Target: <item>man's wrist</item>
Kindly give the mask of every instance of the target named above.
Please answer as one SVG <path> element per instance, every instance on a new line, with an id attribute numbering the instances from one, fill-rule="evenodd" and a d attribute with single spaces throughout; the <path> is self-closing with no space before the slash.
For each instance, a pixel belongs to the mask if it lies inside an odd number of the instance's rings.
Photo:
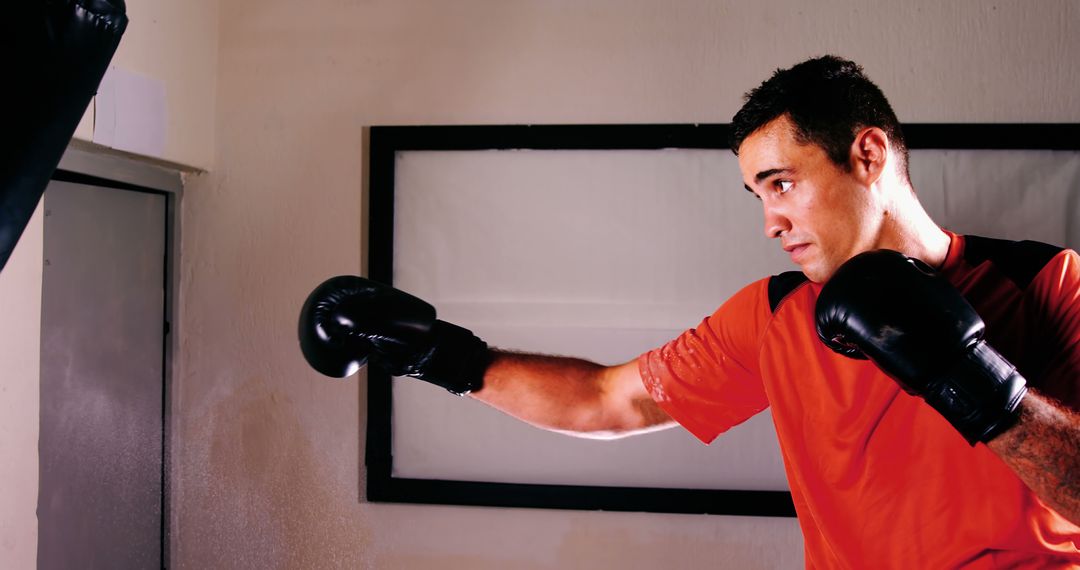
<path id="1" fill-rule="evenodd" d="M 951 368 L 943 373 L 940 381 L 929 386 L 923 396 L 925 400 L 948 420 L 967 440 L 971 445 L 989 441 L 1015 424 L 1018 418 L 1018 408 L 1027 391 L 1025 379 L 1012 364 L 984 342 L 980 341 L 971 347 L 962 359 L 957 360 Z"/>
<path id="2" fill-rule="evenodd" d="M 483 379 L 487 368 L 491 362 L 490 351 L 487 344 L 469 330 L 437 319 L 432 328 L 433 341 L 431 350 L 417 363 L 415 372 L 410 374 L 417 378 L 440 386 L 457 395 L 463 395 L 480 390 L 483 386 Z"/>

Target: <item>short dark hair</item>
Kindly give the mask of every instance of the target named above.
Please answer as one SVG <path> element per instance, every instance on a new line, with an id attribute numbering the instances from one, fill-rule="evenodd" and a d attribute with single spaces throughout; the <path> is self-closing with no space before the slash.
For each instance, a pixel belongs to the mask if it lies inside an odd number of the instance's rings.
<path id="1" fill-rule="evenodd" d="M 846 170 L 850 168 L 849 151 L 856 133 L 862 128 L 879 127 L 885 132 L 900 158 L 899 171 L 908 181 L 908 152 L 899 121 L 881 90 L 867 78 L 861 66 L 851 61 L 834 56 L 828 55 L 799 63 L 788 69 L 778 69 L 770 78 L 744 96 L 745 103 L 732 119 L 730 145 L 736 156 L 743 141 L 755 131 L 780 116 L 787 115 L 795 126 L 795 137 L 801 143 L 813 143 L 823 148 L 834 163 Z"/>

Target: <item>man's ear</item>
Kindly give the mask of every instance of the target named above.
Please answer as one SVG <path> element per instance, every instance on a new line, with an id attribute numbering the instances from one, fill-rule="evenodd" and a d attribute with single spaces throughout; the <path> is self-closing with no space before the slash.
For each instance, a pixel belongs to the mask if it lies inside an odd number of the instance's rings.
<path id="1" fill-rule="evenodd" d="M 868 185 L 875 183 L 881 176 L 885 169 L 888 156 L 888 138 L 885 132 L 877 127 L 867 127 L 857 133 L 851 147 L 851 163 L 853 173 L 862 179 Z"/>

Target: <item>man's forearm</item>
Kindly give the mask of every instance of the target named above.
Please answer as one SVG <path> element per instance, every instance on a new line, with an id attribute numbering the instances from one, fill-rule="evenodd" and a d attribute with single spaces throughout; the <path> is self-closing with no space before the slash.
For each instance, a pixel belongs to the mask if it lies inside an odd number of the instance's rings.
<path id="1" fill-rule="evenodd" d="M 543 428 L 574 431 L 582 421 L 577 409 L 589 406 L 589 402 L 596 397 L 596 382 L 603 369 L 600 365 L 582 359 L 552 356 L 517 353 L 493 350 L 491 363 L 484 377 L 484 387 L 471 396 L 515 417 Z"/>
<path id="2" fill-rule="evenodd" d="M 1012 469 L 1045 504 L 1075 524 L 1080 524 L 1080 415 L 1073 411 L 1039 394 L 1029 390 L 1020 407 L 1021 414 L 1018 423 L 986 444 Z"/>
<path id="3" fill-rule="evenodd" d="M 584 437 L 608 439 L 646 431 L 671 424 L 671 420 L 656 405 L 644 390 L 634 361 L 612 368 L 577 358 L 517 353 L 493 350 L 491 363 L 485 375 L 483 388 L 469 395 L 526 422 L 542 428 Z"/>

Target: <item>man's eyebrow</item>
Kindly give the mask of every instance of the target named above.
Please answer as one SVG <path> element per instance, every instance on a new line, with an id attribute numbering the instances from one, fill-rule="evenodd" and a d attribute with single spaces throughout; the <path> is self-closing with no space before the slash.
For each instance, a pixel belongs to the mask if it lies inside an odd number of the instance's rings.
<path id="1" fill-rule="evenodd" d="M 789 172 L 790 170 L 786 168 L 777 168 L 765 170 L 760 172 L 755 175 L 755 183 L 758 183 L 767 178 L 776 174 Z"/>
<path id="2" fill-rule="evenodd" d="M 789 168 L 775 168 L 762 171 L 755 175 L 755 183 L 759 183 L 765 179 L 776 174 L 791 172 Z M 744 189 L 749 192 L 754 193 L 750 186 L 744 183 Z"/>

